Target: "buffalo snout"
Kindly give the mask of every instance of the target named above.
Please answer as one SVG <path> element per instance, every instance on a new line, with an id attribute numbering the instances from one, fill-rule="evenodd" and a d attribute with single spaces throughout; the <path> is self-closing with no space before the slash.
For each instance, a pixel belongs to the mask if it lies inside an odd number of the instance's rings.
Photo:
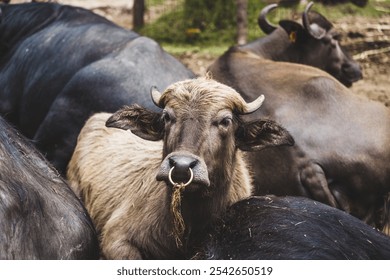
<path id="1" fill-rule="evenodd" d="M 158 181 L 165 181 L 171 185 L 177 184 L 196 185 L 209 186 L 210 184 L 207 167 L 203 160 L 197 156 L 187 152 L 175 152 L 168 155 L 163 161 L 161 165 L 158 173 L 156 177 Z"/>
<path id="2" fill-rule="evenodd" d="M 363 76 L 361 68 L 359 64 L 355 63 L 346 63 L 342 65 L 342 72 L 344 80 L 343 83 L 348 87 L 352 86 L 352 82 L 353 83 L 363 78 Z"/>

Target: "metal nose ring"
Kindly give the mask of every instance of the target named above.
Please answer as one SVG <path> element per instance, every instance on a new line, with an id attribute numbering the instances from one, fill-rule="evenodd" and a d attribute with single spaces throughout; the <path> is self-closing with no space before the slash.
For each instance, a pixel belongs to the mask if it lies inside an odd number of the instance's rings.
<path id="1" fill-rule="evenodd" d="M 194 176 L 193 173 L 192 169 L 190 168 L 189 167 L 190 175 L 190 179 L 185 183 L 175 183 L 172 178 L 172 173 L 174 168 L 175 168 L 174 166 L 170 169 L 169 173 L 169 177 L 168 177 L 170 182 L 171 182 L 172 185 L 177 185 L 181 184 L 182 187 L 188 186 L 192 181 Z"/>

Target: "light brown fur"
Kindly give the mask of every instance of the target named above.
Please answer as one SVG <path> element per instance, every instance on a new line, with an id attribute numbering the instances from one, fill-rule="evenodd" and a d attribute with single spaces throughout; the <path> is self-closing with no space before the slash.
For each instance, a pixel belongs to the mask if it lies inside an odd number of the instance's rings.
<path id="1" fill-rule="evenodd" d="M 153 252 L 154 258 L 174 258 L 178 251 L 172 235 L 172 218 L 169 209 L 169 201 L 166 183 L 156 181 L 156 174 L 161 164 L 163 143 L 143 140 L 129 131 L 106 127 L 105 123 L 111 114 L 102 113 L 92 116 L 86 123 L 79 136 L 77 146 L 68 167 L 68 179 L 72 188 L 82 199 L 91 216 L 100 235 L 102 253 L 106 259 L 141 259 L 144 251 Z M 224 196 L 226 200 L 225 207 L 251 194 L 251 188 L 250 177 L 240 152 L 238 151 L 231 187 L 228 193 Z"/>
<path id="2" fill-rule="evenodd" d="M 72 187 L 85 203 L 100 235 L 103 256 L 109 259 L 129 259 L 152 258 L 162 259 L 191 257 L 206 236 L 208 227 L 233 203 L 250 195 L 252 190 L 250 176 L 240 151 L 259 150 L 269 146 L 292 144 L 293 140 L 287 131 L 274 122 L 260 120 L 245 122 L 240 115 L 255 111 L 261 106 L 263 100 L 262 96 L 249 103 L 245 102 L 234 89 L 207 78 L 197 78 L 174 83 L 162 94 L 152 89 L 153 101 L 165 110 L 161 113 L 153 112 L 134 104 L 117 111 L 111 116 L 107 114 L 98 114 L 91 117 L 80 133 L 75 151 L 68 167 L 68 178 Z M 188 169 L 192 172 L 191 183 L 180 191 L 182 195 L 179 200 L 176 190 L 177 184 L 187 182 Z M 174 207 L 170 207 L 172 200 Z"/>

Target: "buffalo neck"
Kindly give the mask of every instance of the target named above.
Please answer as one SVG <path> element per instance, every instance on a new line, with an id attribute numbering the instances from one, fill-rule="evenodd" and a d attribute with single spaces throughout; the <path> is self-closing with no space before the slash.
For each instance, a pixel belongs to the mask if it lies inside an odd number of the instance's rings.
<path id="1" fill-rule="evenodd" d="M 256 40 L 245 45 L 239 46 L 238 49 L 242 51 L 247 51 L 252 53 L 262 58 L 271 60 L 275 61 L 296 62 L 299 60 L 299 54 L 297 51 L 294 43 L 290 42 L 286 32 L 282 29 L 278 28 L 270 34 L 262 38 Z"/>
<path id="2" fill-rule="evenodd" d="M 215 170 L 211 179 L 210 177 L 210 186 L 198 191 L 184 191 L 182 197 L 181 210 L 185 226 L 185 231 L 183 239 L 183 251 L 187 254 L 193 254 L 192 250 L 201 243 L 206 234 L 205 234 L 212 223 L 225 211 L 229 204 L 229 197 L 232 182 L 231 178 L 235 170 Z"/>

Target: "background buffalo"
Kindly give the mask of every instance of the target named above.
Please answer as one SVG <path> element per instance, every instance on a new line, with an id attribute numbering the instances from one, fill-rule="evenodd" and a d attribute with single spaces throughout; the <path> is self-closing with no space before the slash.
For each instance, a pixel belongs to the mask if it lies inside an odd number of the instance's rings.
<path id="1" fill-rule="evenodd" d="M 76 143 L 77 136 L 86 119 L 93 113 L 102 111 L 111 112 L 126 104 L 137 103 L 148 107 L 152 107 L 148 98 L 149 89 L 153 86 L 163 89 L 173 82 L 194 76 L 194 74 L 173 57 L 167 53 L 153 40 L 118 26 L 86 9 L 49 3 L 28 3 L 22 4 L 1 6 L 0 37 L 0 114 L 15 125 L 23 134 L 32 139 L 40 150 L 63 175 Z"/>

